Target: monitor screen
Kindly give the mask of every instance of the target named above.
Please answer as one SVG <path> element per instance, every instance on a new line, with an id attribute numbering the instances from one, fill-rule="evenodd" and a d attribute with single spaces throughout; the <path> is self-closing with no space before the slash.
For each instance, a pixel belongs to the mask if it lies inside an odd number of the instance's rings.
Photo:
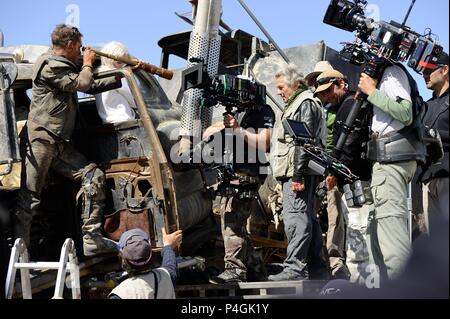
<path id="1" fill-rule="evenodd" d="M 288 119 L 285 119 L 283 124 L 287 130 L 291 135 L 293 135 L 298 138 L 304 138 L 311 139 L 312 137 L 311 133 L 306 123 L 292 120 Z"/>

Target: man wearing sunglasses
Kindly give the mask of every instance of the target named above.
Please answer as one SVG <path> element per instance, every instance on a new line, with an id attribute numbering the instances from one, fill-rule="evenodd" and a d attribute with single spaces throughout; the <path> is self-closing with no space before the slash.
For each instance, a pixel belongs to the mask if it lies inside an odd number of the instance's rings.
<path id="1" fill-rule="evenodd" d="M 321 73 L 316 79 L 314 95 L 320 99 L 324 108 L 326 115 L 327 138 L 326 151 L 331 154 L 338 140 L 340 131 L 339 122 L 345 122 L 352 108 L 354 100 L 353 97 L 355 92 L 349 90 L 346 78 L 342 73 L 336 70 L 328 70 Z M 350 274 L 349 269 L 346 264 L 345 245 L 345 238 L 346 230 L 343 211 L 342 193 L 340 192 L 338 187 L 339 181 L 333 176 L 327 176 L 324 183 L 327 190 L 326 197 L 326 210 L 328 218 L 328 223 L 327 240 L 326 244 L 330 266 L 330 271 L 333 279 L 350 279 Z M 361 158 L 363 151 L 362 144 L 368 140 L 369 133 L 368 124 L 368 116 L 362 111 L 358 118 L 360 123 L 349 135 L 341 155 L 338 159 L 351 169 L 354 174 L 359 176 L 361 180 L 366 181 L 370 180 L 370 168 L 369 163 Z M 356 269 L 354 273 L 359 273 Z"/>
<path id="2" fill-rule="evenodd" d="M 436 66 L 424 73 L 424 79 L 428 89 L 433 90 L 433 97 L 427 103 L 427 111 L 423 119 L 424 124 L 429 128 L 438 130 L 441 137 L 444 153 L 444 157 L 437 163 L 431 165 L 425 169 L 421 177 L 421 181 L 423 184 L 423 195 L 425 222 L 428 234 L 430 234 L 430 220 L 433 220 L 433 215 L 440 214 L 448 221 L 449 215 L 449 57 L 447 53 L 442 52 L 435 62 Z"/>
<path id="3" fill-rule="evenodd" d="M 82 35 L 77 28 L 62 24 L 54 29 L 51 36 L 53 45 L 51 50 L 39 57 L 35 64 L 32 77 L 33 81 L 31 105 L 26 128 L 21 132 L 21 149 L 23 164 L 21 187 L 19 194 L 17 208 L 14 214 L 14 238 L 23 238 L 28 246 L 30 242 L 30 230 L 33 218 L 39 210 L 42 190 L 45 185 L 50 168 L 72 180 L 81 181 L 82 185 L 79 195 L 83 198 L 82 219 L 83 248 L 85 256 L 89 256 L 105 253 L 115 253 L 117 250 L 115 242 L 103 237 L 101 232 L 105 194 L 105 175 L 95 164 L 90 162 L 71 145 L 71 139 L 76 121 L 78 106 L 77 91 L 88 92 L 93 94 L 110 89 L 120 87 L 120 79 L 110 78 L 93 81 L 93 64 L 95 57 L 95 53 L 88 49 L 84 52 L 83 65 L 80 71 L 76 64 L 81 57 Z"/>

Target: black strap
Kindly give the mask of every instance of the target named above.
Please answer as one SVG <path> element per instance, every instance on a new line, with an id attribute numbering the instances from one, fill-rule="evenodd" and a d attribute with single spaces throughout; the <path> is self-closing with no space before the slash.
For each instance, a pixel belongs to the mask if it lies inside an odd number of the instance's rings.
<path id="1" fill-rule="evenodd" d="M 157 277 L 156 272 L 152 270 L 151 272 L 152 272 L 154 279 L 154 299 L 157 299 L 158 291 L 158 281 Z"/>

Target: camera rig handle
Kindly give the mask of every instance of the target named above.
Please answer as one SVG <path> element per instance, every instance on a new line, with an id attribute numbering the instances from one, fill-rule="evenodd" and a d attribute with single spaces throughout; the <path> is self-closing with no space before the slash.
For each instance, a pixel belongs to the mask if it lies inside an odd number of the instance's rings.
<path id="1" fill-rule="evenodd" d="M 339 136 L 338 141 L 334 148 L 333 154 L 338 158 L 339 158 L 343 151 L 346 141 L 348 137 L 352 131 L 356 120 L 359 116 L 367 99 L 367 95 L 363 94 L 359 89 L 354 96 L 354 103 L 348 116 L 345 123 L 341 124 L 341 133 Z M 389 62 L 385 59 L 369 51 L 364 53 L 363 52 L 364 59 L 364 63 L 362 68 L 362 72 L 379 81 L 381 78 L 383 73 Z"/>

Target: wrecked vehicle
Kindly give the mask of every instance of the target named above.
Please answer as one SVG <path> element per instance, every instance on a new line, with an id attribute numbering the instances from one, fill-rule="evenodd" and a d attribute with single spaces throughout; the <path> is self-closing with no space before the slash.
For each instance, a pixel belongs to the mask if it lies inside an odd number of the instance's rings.
<path id="1" fill-rule="evenodd" d="M 90 160 L 98 164 L 105 172 L 107 184 L 107 200 L 105 210 L 104 233 L 111 239 L 118 240 L 123 232 L 131 228 L 139 227 L 149 231 L 155 253 L 162 248 L 161 227 L 170 231 L 180 229 L 184 231 L 181 256 L 207 256 L 207 270 L 216 274 L 220 271 L 217 266 L 223 263 L 223 248 L 220 244 L 220 225 L 216 219 L 219 214 L 212 189 L 216 183 L 216 178 L 203 168 L 180 165 L 171 161 L 171 155 L 179 145 L 184 113 L 181 97 L 182 70 L 176 70 L 173 80 L 158 79 L 152 74 L 142 70 L 132 72 L 130 67 L 97 73 L 96 78 L 114 77 L 119 74 L 126 79 L 136 103 L 138 116 L 136 120 L 113 124 L 103 124 L 97 112 L 95 96 L 79 94 L 79 115 L 73 141 L 76 148 Z M 0 185 L 2 236 L 2 259 L 7 261 L 9 248 L 12 244 L 9 210 L 14 206 L 20 183 L 20 132 L 26 121 L 30 103 L 32 67 L 38 56 L 47 51 L 47 46 L 25 46 L 0 48 L 0 61 L 2 76 L 9 79 L 4 83 L 0 83 L 0 156 L 1 172 Z M 79 253 L 81 251 L 80 208 L 75 199 L 79 186 L 56 174 L 50 176 L 48 185 L 42 195 L 41 210 L 46 211 L 47 218 L 36 216 L 32 230 L 31 260 L 56 260 L 64 238 L 74 238 Z M 216 69 L 211 74 L 241 74 L 244 68 L 250 70 L 256 80 L 267 87 L 267 101 L 280 119 L 282 102 L 277 96 L 273 77 L 283 60 L 271 45 L 241 30 L 228 30 L 218 32 L 218 21 L 216 16 L 213 54 L 217 60 Z M 254 208 L 248 228 L 255 246 L 260 248 L 264 262 L 284 260 L 286 244 L 280 215 L 281 202 L 276 189 L 276 182 L 269 175 L 259 192 L 261 199 Z M 359 72 L 357 67 L 346 64 L 338 58 L 338 53 L 321 42 L 312 45 L 297 47 L 285 50 L 288 57 L 299 66 L 304 75 L 309 73 L 318 61 L 328 60 L 337 68 L 349 74 L 350 86 L 355 86 Z M 190 62 L 190 46 L 194 40 L 190 31 L 164 37 L 159 42 L 162 52 L 161 67 L 168 68 L 170 55 L 175 55 Z M 204 126 L 222 118 L 223 108 L 213 107 Z M 117 262 L 109 260 L 112 267 L 99 267 L 91 272 L 102 273 L 121 270 Z"/>

